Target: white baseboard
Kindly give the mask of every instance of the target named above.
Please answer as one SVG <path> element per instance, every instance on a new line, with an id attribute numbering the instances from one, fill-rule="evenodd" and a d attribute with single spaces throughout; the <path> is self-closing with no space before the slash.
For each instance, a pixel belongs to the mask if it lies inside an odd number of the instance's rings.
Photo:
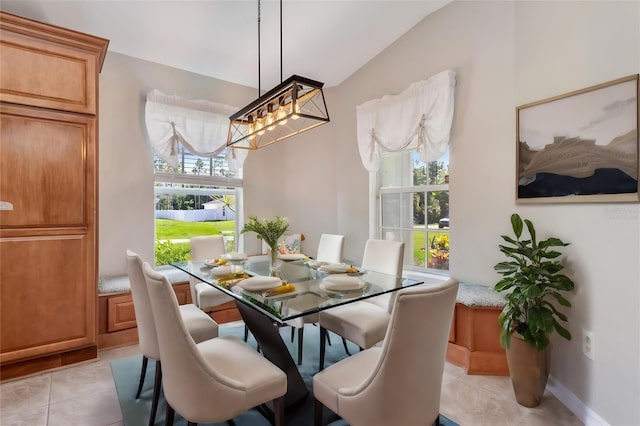
<path id="1" fill-rule="evenodd" d="M 548 382 L 547 387 L 550 392 L 571 411 L 575 414 L 578 419 L 583 422 L 585 426 L 611 426 L 595 412 L 587 406 L 569 390 L 552 376 L 550 376 Z"/>

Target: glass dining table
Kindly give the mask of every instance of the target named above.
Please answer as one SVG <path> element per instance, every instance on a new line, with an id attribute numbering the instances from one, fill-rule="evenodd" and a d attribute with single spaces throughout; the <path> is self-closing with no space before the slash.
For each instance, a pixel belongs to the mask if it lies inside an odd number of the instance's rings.
<path id="1" fill-rule="evenodd" d="M 392 276 L 371 271 L 362 271 L 344 264 L 324 265 L 306 259 L 285 262 L 281 262 L 278 269 L 279 278 L 283 284 L 289 284 L 286 289 L 291 291 L 274 295 L 272 290 L 250 291 L 243 287 L 243 281 L 264 275 L 269 269 L 258 263 L 244 262 L 228 265 L 224 271 L 206 261 L 189 261 L 171 264 L 181 270 L 203 282 L 234 298 L 242 318 L 256 340 L 264 356 L 280 368 L 287 374 L 288 386 L 285 398 L 285 406 L 290 407 L 304 400 L 309 391 L 292 357 L 279 332 L 279 326 L 285 325 L 287 321 L 342 305 L 351 303 L 419 284 L 425 281 Z"/>

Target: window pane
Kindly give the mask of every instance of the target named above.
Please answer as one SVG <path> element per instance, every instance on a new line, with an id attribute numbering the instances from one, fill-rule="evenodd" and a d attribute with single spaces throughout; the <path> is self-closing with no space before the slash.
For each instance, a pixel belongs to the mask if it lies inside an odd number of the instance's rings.
<path id="1" fill-rule="evenodd" d="M 381 157 L 381 165 L 380 169 L 381 177 L 381 187 L 393 187 L 410 186 L 412 185 L 413 173 L 412 158 L 410 153 L 406 152 L 402 152 L 400 153 L 383 153 Z"/>
<path id="2" fill-rule="evenodd" d="M 444 227 L 444 222 L 440 222 L 441 219 L 449 217 L 449 191 L 430 191 L 426 193 L 428 202 L 427 207 L 427 221 L 429 225 L 434 226 Z M 448 221 L 446 226 L 448 227 Z"/>
<path id="3" fill-rule="evenodd" d="M 424 228 L 419 230 L 407 231 L 403 232 L 403 240 L 405 244 L 405 254 L 404 261 L 405 265 L 420 267 L 425 267 L 425 261 L 427 250 L 425 243 L 426 236 Z"/>
<path id="4" fill-rule="evenodd" d="M 425 193 L 422 191 L 418 192 L 408 193 L 404 195 L 407 197 L 410 202 L 411 210 L 411 221 L 407 221 L 406 226 L 411 227 L 419 226 L 424 227 L 425 223 Z"/>
<path id="5" fill-rule="evenodd" d="M 400 227 L 400 194 L 384 194 L 381 196 L 382 224 L 383 227 Z"/>
<path id="6" fill-rule="evenodd" d="M 429 231 L 428 236 L 429 241 L 427 258 L 429 268 L 445 270 L 449 270 L 449 231 L 448 230 L 436 231 Z"/>

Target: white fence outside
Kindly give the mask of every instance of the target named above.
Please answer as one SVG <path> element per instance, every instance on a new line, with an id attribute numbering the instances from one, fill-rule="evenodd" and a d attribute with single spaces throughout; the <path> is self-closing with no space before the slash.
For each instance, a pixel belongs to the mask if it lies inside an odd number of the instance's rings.
<path id="1" fill-rule="evenodd" d="M 225 208 L 217 208 L 213 209 L 189 210 L 155 210 L 155 219 L 163 219 L 176 220 L 190 222 L 197 222 L 217 220 L 235 220 L 235 212 Z"/>

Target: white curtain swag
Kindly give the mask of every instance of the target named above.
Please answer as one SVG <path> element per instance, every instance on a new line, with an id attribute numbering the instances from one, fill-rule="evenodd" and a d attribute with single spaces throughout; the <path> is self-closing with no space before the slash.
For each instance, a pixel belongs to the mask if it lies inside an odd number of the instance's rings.
<path id="1" fill-rule="evenodd" d="M 447 70 L 435 75 L 426 80 L 415 82 L 398 95 L 387 95 L 379 99 L 371 100 L 357 106 L 357 141 L 362 162 L 367 171 L 376 172 L 379 167 L 379 156 L 376 144 L 388 151 L 396 152 L 408 149 L 417 149 L 423 162 L 435 161 L 445 153 L 448 145 L 454 110 L 455 71 Z"/>
<path id="2" fill-rule="evenodd" d="M 173 167 L 178 167 L 178 143 L 182 144 L 191 153 L 204 157 L 212 157 L 217 155 L 225 149 L 228 134 L 229 122 L 229 116 L 237 111 L 237 107 L 201 100 L 184 100 L 177 96 L 163 94 L 156 89 L 147 94 L 145 121 L 150 143 L 156 155 Z M 243 166 L 247 152 L 238 152 L 234 149 L 228 149 L 227 158 L 231 170 L 236 171 Z"/>

